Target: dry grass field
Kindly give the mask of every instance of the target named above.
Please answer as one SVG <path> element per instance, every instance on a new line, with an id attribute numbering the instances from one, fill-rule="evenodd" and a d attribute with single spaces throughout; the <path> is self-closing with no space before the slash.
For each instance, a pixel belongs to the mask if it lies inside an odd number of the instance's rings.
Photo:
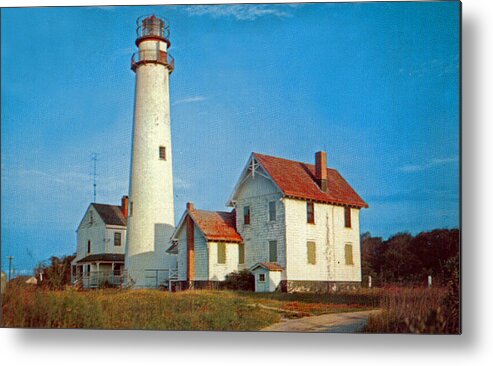
<path id="1" fill-rule="evenodd" d="M 227 330 L 232 331 L 257 330 L 286 318 L 299 317 L 328 313 L 364 310 L 371 307 L 356 296 L 346 297 L 339 295 L 333 297 L 320 295 L 302 294 L 258 294 L 246 292 L 200 290 L 171 293 L 154 290 L 116 290 L 112 289 L 83 291 L 69 289 L 61 291 L 44 290 L 22 286 L 9 288 L 3 299 L 2 310 L 2 327 L 63 328 L 134 329 L 187 330 Z"/>
<path id="2" fill-rule="evenodd" d="M 407 288 L 368 289 L 330 294 L 297 294 L 275 293 L 262 294 L 250 292 L 201 290 L 171 293 L 155 290 L 119 290 L 111 289 L 84 291 L 69 289 L 58 291 L 43 290 L 25 286 L 10 286 L 2 300 L 2 327 L 60 328 L 123 329 L 247 331 L 255 331 L 286 318 L 294 318 L 331 313 L 357 311 L 379 308 L 384 310 L 382 314 L 370 318 L 366 332 L 407 333 L 450 333 L 444 301 L 447 297 L 447 289 Z"/>

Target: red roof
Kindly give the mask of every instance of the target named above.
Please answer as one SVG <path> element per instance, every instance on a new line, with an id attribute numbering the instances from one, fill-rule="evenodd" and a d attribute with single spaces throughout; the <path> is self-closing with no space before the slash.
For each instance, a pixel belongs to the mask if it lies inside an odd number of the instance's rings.
<path id="1" fill-rule="evenodd" d="M 240 243 L 244 241 L 236 229 L 236 215 L 234 209 L 232 212 L 212 211 L 198 210 L 194 209 L 192 210 L 188 210 L 188 213 L 207 239 L 211 241 L 222 241 Z"/>
<path id="2" fill-rule="evenodd" d="M 281 271 L 281 273 L 284 269 L 282 266 L 277 263 L 273 262 L 260 262 L 252 266 L 250 270 L 253 270 L 259 266 L 264 268 L 270 271 Z"/>
<path id="3" fill-rule="evenodd" d="M 328 192 L 322 192 L 315 180 L 315 165 L 254 153 L 254 157 L 258 161 L 287 197 L 310 200 L 339 205 L 346 205 L 358 207 L 368 207 L 367 203 L 361 198 L 340 174 L 337 170 L 331 168 L 327 168 L 328 175 L 327 180 Z"/>

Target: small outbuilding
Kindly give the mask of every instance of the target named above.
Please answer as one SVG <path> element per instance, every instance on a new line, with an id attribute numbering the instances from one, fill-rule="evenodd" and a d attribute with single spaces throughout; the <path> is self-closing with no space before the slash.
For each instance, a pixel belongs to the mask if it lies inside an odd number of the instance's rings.
<path id="1" fill-rule="evenodd" d="M 38 284 L 38 280 L 33 276 L 29 277 L 25 282 L 27 284 L 32 285 L 36 285 Z"/>
<path id="2" fill-rule="evenodd" d="M 251 267 L 250 270 L 253 274 L 255 278 L 255 292 L 273 292 L 281 289 L 279 288 L 281 281 L 281 275 L 284 268 L 277 263 L 271 262 L 260 262 Z"/>

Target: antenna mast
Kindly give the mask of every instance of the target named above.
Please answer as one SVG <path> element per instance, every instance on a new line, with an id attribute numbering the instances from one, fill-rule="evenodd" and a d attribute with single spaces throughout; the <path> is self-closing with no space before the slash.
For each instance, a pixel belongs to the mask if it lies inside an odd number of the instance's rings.
<path id="1" fill-rule="evenodd" d="M 91 175 L 93 178 L 93 203 L 97 202 L 96 201 L 96 175 L 97 177 L 96 169 L 97 165 L 98 155 L 97 153 L 92 153 L 91 158 L 92 163 L 93 161 L 93 167 Z"/>
<path id="2" fill-rule="evenodd" d="M 9 270 L 8 281 L 10 281 L 12 276 L 12 261 L 14 258 L 13 256 L 9 256 L 7 257 L 9 260 Z M 14 271 L 15 273 L 15 268 Z"/>

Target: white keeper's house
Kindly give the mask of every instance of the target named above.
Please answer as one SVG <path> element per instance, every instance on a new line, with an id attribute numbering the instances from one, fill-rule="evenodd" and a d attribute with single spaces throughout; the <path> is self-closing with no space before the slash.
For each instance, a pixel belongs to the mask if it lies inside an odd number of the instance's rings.
<path id="1" fill-rule="evenodd" d="M 76 256 L 72 262 L 72 269 L 71 273 L 72 283 L 86 288 L 107 285 L 121 285 L 124 278 L 123 274 L 126 237 L 126 229 L 128 213 L 128 196 L 123 196 L 121 206 L 96 203 L 91 203 L 87 209 L 76 231 L 77 235 L 77 247 Z"/>
<path id="2" fill-rule="evenodd" d="M 250 157 L 227 203 L 233 209 L 228 212 L 206 211 L 197 209 L 189 202 L 172 236 L 172 244 L 168 252 L 177 255 L 179 287 L 184 288 L 195 288 L 210 287 L 223 280 L 228 273 L 248 269 L 255 275 L 256 292 L 285 291 L 308 291 L 325 292 L 343 288 L 359 287 L 361 280 L 360 229 L 359 225 L 360 209 L 368 206 L 336 169 L 327 168 L 327 157 L 325 152 L 316 152 L 315 165 L 254 153 Z"/>

